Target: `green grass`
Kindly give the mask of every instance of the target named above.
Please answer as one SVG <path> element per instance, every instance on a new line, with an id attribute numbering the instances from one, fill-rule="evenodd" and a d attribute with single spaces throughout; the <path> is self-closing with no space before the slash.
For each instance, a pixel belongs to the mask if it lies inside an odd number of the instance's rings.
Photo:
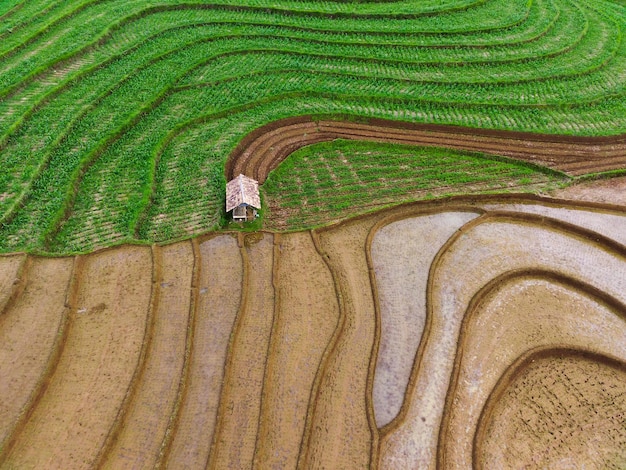
<path id="1" fill-rule="evenodd" d="M 300 230 L 332 223 L 354 215 L 401 203 L 459 194 L 474 194 L 500 192 L 535 192 L 552 189 L 566 184 L 572 180 L 563 174 L 522 162 L 478 153 L 428 147 L 421 147 L 342 140 L 336 140 L 305 147 L 293 153 L 270 174 L 262 189 L 270 213 L 265 222 L 265 228 L 284 230 Z"/>
<path id="2" fill-rule="evenodd" d="M 203 1 L 137 0 L 15 1 L 0 2 L 0 251 L 43 250 L 60 253 L 84 251 L 125 241 L 164 241 L 215 229 L 222 226 L 223 166 L 228 155 L 248 132 L 277 119 L 300 115 L 372 117 L 414 122 L 573 135 L 613 135 L 626 133 L 626 42 L 623 37 L 626 15 L 623 3 L 598 0 L 401 0 L 397 1 L 231 0 Z M 329 184 L 324 168 L 317 168 L 320 184 Z M 345 210 L 346 202 L 338 201 L 337 210 Z M 402 171 L 388 177 L 403 180 Z M 380 198 L 385 198 L 385 188 L 379 185 Z"/>

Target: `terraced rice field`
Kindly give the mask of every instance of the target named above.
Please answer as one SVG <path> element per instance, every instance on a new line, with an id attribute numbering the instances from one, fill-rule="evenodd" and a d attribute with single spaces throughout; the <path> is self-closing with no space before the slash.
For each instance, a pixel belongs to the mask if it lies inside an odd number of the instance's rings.
<path id="1" fill-rule="evenodd" d="M 0 317 L 2 396 L 0 467 L 129 468 L 459 468 L 571 468 L 572 462 L 590 468 L 622 468 L 626 460 L 626 381 L 626 216 L 622 206 L 517 196 L 478 196 L 406 205 L 354 219 L 332 227 L 288 234 L 220 234 L 163 246 L 115 248 L 72 258 L 48 259 L 22 255 L 0 257 L 4 311 Z"/>
<path id="2" fill-rule="evenodd" d="M 84 252 L 129 241 L 162 241 L 183 238 L 222 226 L 225 175 L 246 144 L 267 126 L 277 129 L 284 118 L 320 124 L 310 137 L 319 140 L 334 135 L 365 140 L 380 138 L 380 118 L 385 120 L 384 132 L 392 140 L 419 141 L 428 124 L 453 126 L 441 135 L 431 135 L 431 144 L 477 147 L 461 128 L 517 132 L 513 134 L 484 134 L 483 151 L 513 155 L 535 138 L 518 132 L 549 135 L 538 140 L 556 160 L 547 166 L 568 166 L 572 174 L 599 172 L 624 167 L 626 44 L 623 40 L 625 5 L 605 0 L 474 0 L 373 2 L 236 0 L 174 2 L 158 0 L 3 1 L 0 18 L 0 251 L 36 250 L 57 253 Z M 297 130 L 291 137 L 291 146 L 302 146 L 302 130 Z M 420 138 L 407 136 L 407 128 L 416 131 Z"/>
<path id="3" fill-rule="evenodd" d="M 0 7 L 0 468 L 242 468 L 586 468 L 626 468 L 626 12 L 624 0 L 405 0 L 380 1 L 262 0 L 173 1 L 159 0 L 8 0 Z M 258 232 L 228 231 L 223 206 L 226 179 L 242 173 L 260 180 L 266 205 Z"/>

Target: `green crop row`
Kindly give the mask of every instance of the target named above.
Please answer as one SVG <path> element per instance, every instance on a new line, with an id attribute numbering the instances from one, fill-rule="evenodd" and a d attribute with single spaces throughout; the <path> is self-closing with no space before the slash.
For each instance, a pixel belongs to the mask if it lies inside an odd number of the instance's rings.
<path id="1" fill-rule="evenodd" d="M 284 230 L 306 229 L 345 218 L 347 211 L 351 214 L 370 211 L 376 207 L 462 192 L 487 192 L 512 188 L 518 191 L 535 191 L 563 185 L 568 180 L 564 176 L 528 165 L 476 153 L 366 142 L 334 141 L 305 147 L 289 156 L 270 176 L 261 188 L 273 214 L 269 222 L 272 227 Z M 310 175 L 321 175 L 325 170 L 328 174 L 319 182 Z"/>
<path id="2" fill-rule="evenodd" d="M 612 135 L 626 132 L 624 89 L 626 46 L 621 33 L 626 19 L 622 7 L 592 0 L 523 0 L 362 2 L 358 14 L 353 2 L 273 1 L 242 2 L 227 0 L 211 6 L 198 1 L 182 4 L 153 0 L 109 0 L 98 2 L 43 2 L 30 23 L 19 12 L 33 12 L 31 2 L 6 13 L 14 31 L 1 30 L 0 81 L 0 250 L 45 249 L 56 251 L 81 251 L 130 239 L 165 240 L 216 228 L 222 222 L 223 162 L 245 134 L 269 122 L 294 115 L 359 116 L 523 131 L 586 135 Z M 436 169 L 438 186 L 469 185 L 465 172 L 484 174 L 483 186 L 498 176 L 490 167 L 464 165 L 440 158 L 455 170 Z M 311 201 L 332 190 L 333 175 L 326 164 L 309 168 L 309 180 L 304 185 Z M 405 163 L 383 169 L 400 187 L 432 190 L 430 171 L 423 171 L 421 181 L 403 177 Z M 349 186 L 351 179 L 370 179 L 381 173 L 380 167 L 364 165 L 358 169 L 336 168 L 334 176 Z M 368 189 L 391 198 L 385 181 L 371 180 Z"/>

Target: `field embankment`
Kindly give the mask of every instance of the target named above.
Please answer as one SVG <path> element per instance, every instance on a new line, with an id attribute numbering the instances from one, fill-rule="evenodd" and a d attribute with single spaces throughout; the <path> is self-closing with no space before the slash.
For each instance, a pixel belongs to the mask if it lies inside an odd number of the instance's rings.
<path id="1" fill-rule="evenodd" d="M 122 467 L 185 466 L 191 468 L 237 466 L 241 468 L 359 466 L 381 467 L 464 468 L 475 465 L 515 467 L 533 464 L 559 467 L 570 456 L 595 467 L 619 468 L 625 460 L 623 372 L 626 362 L 626 256 L 624 207 L 522 196 L 476 196 L 404 205 L 319 230 L 289 234 L 225 234 L 159 247 L 124 247 L 80 257 L 53 259 L 19 256 L 0 258 L 1 294 L 10 299 L 0 320 L 3 380 L 1 461 L 4 466 Z"/>

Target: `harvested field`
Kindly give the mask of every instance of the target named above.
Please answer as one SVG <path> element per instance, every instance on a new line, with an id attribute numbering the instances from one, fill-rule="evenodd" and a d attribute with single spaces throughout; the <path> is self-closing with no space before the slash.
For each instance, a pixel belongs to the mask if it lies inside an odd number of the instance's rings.
<path id="1" fill-rule="evenodd" d="M 329 348 L 339 321 L 339 308 L 332 276 L 327 266 L 316 250 L 312 237 L 308 232 L 280 235 L 276 242 L 274 279 L 276 307 L 263 388 L 263 397 L 255 462 L 256 468 L 296 468 L 301 444 L 303 440 L 308 409 L 314 402 L 312 395 L 318 389 L 315 383 L 316 375 L 322 377 L 321 363 L 325 353 Z"/>
<path id="2" fill-rule="evenodd" d="M 180 398 L 180 408 L 177 419 L 174 419 L 175 428 L 169 452 L 166 456 L 167 465 L 173 467 L 204 468 L 207 462 L 215 430 L 219 402 L 229 341 L 237 313 L 240 307 L 240 301 L 243 278 L 242 260 L 236 238 L 229 236 L 219 236 L 200 243 L 196 255 L 196 284 L 191 286 L 196 293 L 192 330 L 191 343 L 187 345 L 188 365 L 187 377 L 183 394 Z"/>
<path id="3" fill-rule="evenodd" d="M 604 356 L 577 351 L 557 349 L 537 352 L 517 362 L 508 373 L 509 380 L 499 385 L 494 392 L 481 426 L 480 439 L 477 443 L 476 465 L 480 468 L 497 468 L 503 466 L 531 465 L 543 468 L 587 468 L 620 469 L 626 467 L 626 437 L 624 411 L 626 407 L 626 369 L 623 362 Z"/>
<path id="4" fill-rule="evenodd" d="M 131 401 L 123 419 L 121 429 L 112 446 L 106 453 L 106 459 L 103 463 L 106 468 L 153 468 L 158 460 L 179 392 L 183 371 L 190 309 L 192 272 L 194 267 L 194 260 L 191 243 L 187 242 L 161 248 L 153 247 L 154 267 L 153 317 L 147 337 L 148 342 L 144 364 L 132 393 Z"/>
<path id="5" fill-rule="evenodd" d="M 122 247 L 72 259 L 6 258 L 5 280 L 15 279 L 22 263 L 21 283 L 4 282 L 0 295 L 11 299 L 0 319 L 0 334 L 22 342 L 0 342 L 1 369 L 22 382 L 2 389 L 2 404 L 11 404 L 0 422 L 5 434 L 0 463 L 8 468 L 59 466 L 66 468 L 152 468 L 156 466 L 195 468 L 485 468 L 532 465 L 566 468 L 572 454 L 593 468 L 619 468 L 623 461 L 624 371 L 626 360 L 626 256 L 622 227 L 625 214 L 618 206 L 519 196 L 483 196 L 405 205 L 318 230 L 291 234 L 247 233 L 215 235 L 161 247 Z M 29 329 L 41 312 L 47 315 L 37 331 Z M 37 333 L 37 350 L 26 340 Z"/>
<path id="6" fill-rule="evenodd" d="M 46 389 L 17 436 L 15 443 L 2 463 L 9 468 L 91 468 L 97 460 L 127 400 L 129 389 L 139 366 L 151 299 L 152 262 L 150 250 L 145 248 L 122 248 L 111 252 L 105 252 L 87 257 L 78 275 L 78 292 L 70 314 L 68 331 L 58 363 L 51 372 Z"/>
<path id="7" fill-rule="evenodd" d="M 448 389 L 462 319 L 474 295 L 491 280 L 507 272 L 540 269 L 555 271 L 590 284 L 621 302 L 626 303 L 626 265 L 623 253 L 605 250 L 602 244 L 592 241 L 587 242 L 564 230 L 542 227 L 540 223 L 532 224 L 523 218 L 515 219 L 486 216 L 472 222 L 448 242 L 446 249 L 441 251 L 431 269 L 428 289 L 430 323 L 425 343 L 413 372 L 417 377 L 408 391 L 406 415 L 381 439 L 381 462 L 383 466 L 391 466 L 400 459 L 415 467 L 430 467 L 434 465 L 443 409 L 443 400 Z"/>
<path id="8" fill-rule="evenodd" d="M 230 340 L 224 379 L 211 455 L 208 466 L 213 469 L 232 468 L 252 468 L 257 440 L 262 437 L 258 433 L 265 370 L 274 313 L 274 290 L 273 283 L 274 261 L 274 238 L 268 234 L 253 234 L 240 238 L 240 248 L 244 266 L 241 304 Z"/>
<path id="9" fill-rule="evenodd" d="M 590 230 L 613 240 L 626 246 L 626 213 L 617 209 L 592 212 L 585 208 L 576 208 L 572 209 L 563 207 L 564 204 L 545 202 L 538 204 L 493 204 L 485 205 L 484 209 L 492 211 L 504 210 L 503 211 L 533 214 L 544 216 Z"/>

